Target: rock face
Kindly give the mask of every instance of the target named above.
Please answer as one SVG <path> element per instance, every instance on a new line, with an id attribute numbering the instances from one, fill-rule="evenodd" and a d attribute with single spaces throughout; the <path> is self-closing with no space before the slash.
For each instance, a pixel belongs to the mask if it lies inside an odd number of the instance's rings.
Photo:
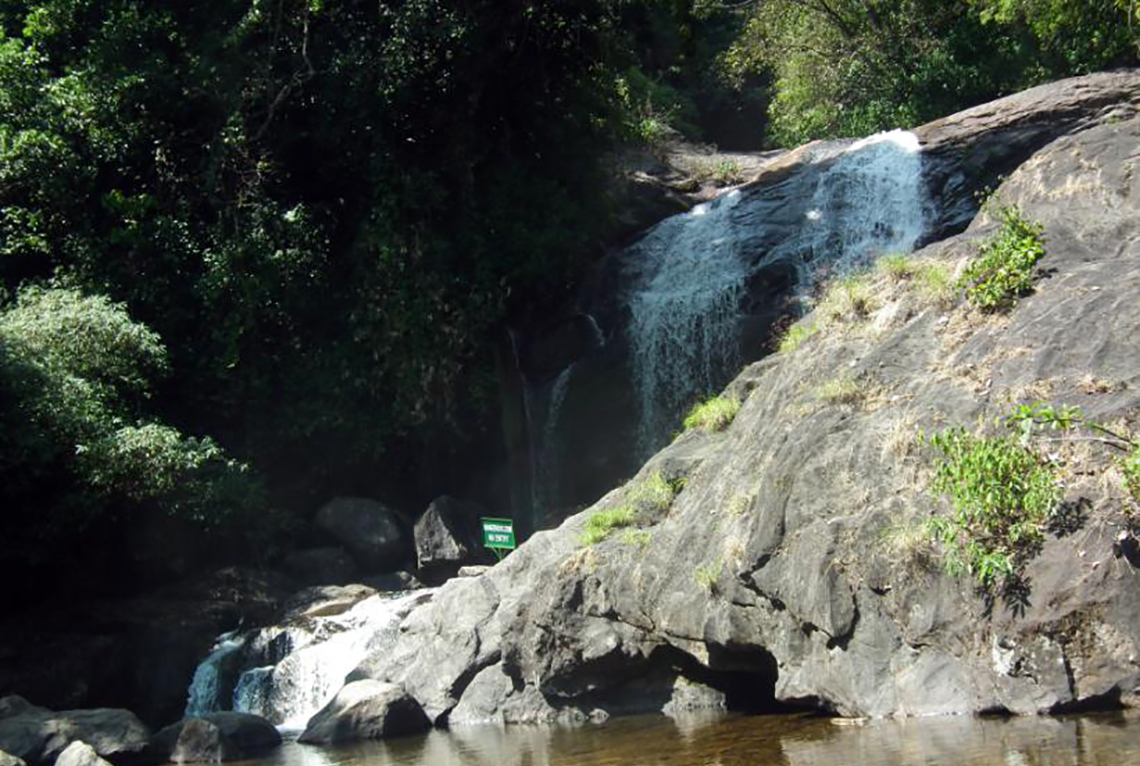
<path id="1" fill-rule="evenodd" d="M 199 718 L 192 718 L 169 726 L 156 733 L 152 741 L 152 751 L 160 757 L 175 763 L 204 763 L 234 760 L 244 760 L 265 753 L 281 744 L 281 736 L 275 727 L 264 718 L 253 714 L 229 711 L 208 714 Z"/>
<path id="2" fill-rule="evenodd" d="M 92 747 L 81 741 L 74 741 L 61 752 L 55 762 L 55 766 L 111 766 L 108 761 L 101 758 Z"/>
<path id="3" fill-rule="evenodd" d="M 114 762 L 136 758 L 144 752 L 151 733 L 134 714 L 126 710 L 100 709 L 55 712 L 31 705 L 20 697 L 7 697 L 0 701 L 0 749 L 34 766 L 53 763 L 70 744 L 80 740 L 88 745 L 98 756 Z"/>
<path id="4" fill-rule="evenodd" d="M 347 684 L 337 693 L 336 697 L 310 720 L 299 741 L 306 743 L 327 743 L 388 738 L 414 733 L 429 728 L 429 722 L 419 704 L 398 686 L 370 680 L 362 680 Z"/>
<path id="5" fill-rule="evenodd" d="M 0 751 L 0 766 L 26 766 L 25 762 L 21 759 L 1 750 Z"/>
<path id="6" fill-rule="evenodd" d="M 1032 133 L 1023 152 L 1013 131 L 1004 157 L 1023 154 L 995 199 L 1044 224 L 1045 252 L 1034 291 L 1007 314 L 979 314 L 959 296 L 934 299 L 915 280 L 877 275 L 865 314 L 833 319 L 797 351 L 770 356 L 745 368 L 727 390 L 744 403 L 724 433 L 687 432 L 648 462 L 634 479 L 551 531 L 539 533 L 481 576 L 452 580 L 404 622 L 397 645 L 365 662 L 353 675 L 401 684 L 433 720 L 546 720 L 569 711 L 630 709 L 639 680 L 675 676 L 721 691 L 730 706 L 804 705 L 855 717 L 1006 710 L 1021 714 L 1107 704 L 1140 704 L 1140 571 L 1128 555 L 1140 510 L 1126 491 L 1112 451 L 1076 441 L 1050 448 L 1065 485 L 1065 510 L 1024 570 L 1023 588 L 982 596 L 971 579 L 947 576 L 924 533 L 925 520 L 950 508 L 929 489 L 934 456 L 916 437 L 955 424 L 991 423 L 1013 405 L 1041 400 L 1080 407 L 1089 419 L 1140 433 L 1140 197 L 1140 119 L 1134 107 L 1140 76 L 1135 71 L 1057 85 L 1064 98 L 1130 77 L 1133 89 L 1111 109 L 1098 98 L 1049 137 Z M 586 546 L 580 536 L 591 515 L 627 503 L 657 473 L 680 489 L 667 508 L 637 512 L 633 527 Z M 965 231 L 927 246 L 913 257 L 952 276 L 997 232 L 998 222 L 981 213 Z M 920 132 L 944 151 L 970 152 L 971 138 L 948 139 L 956 120 L 1021 113 L 999 106 L 942 121 Z M 658 709 L 660 697 L 647 694 L 641 708 Z"/>
<path id="7" fill-rule="evenodd" d="M 463 564 L 474 562 L 478 544 L 477 536 L 479 519 L 483 512 L 479 506 L 462 502 L 450 497 L 444 496 L 434 500 L 415 524 L 414 535 L 418 568 L 430 579 L 444 579 L 448 576 L 453 576 Z"/>
<path id="8" fill-rule="evenodd" d="M 379 502 L 361 498 L 336 498 L 318 510 L 315 522 L 316 527 L 329 535 L 350 551 L 362 568 L 371 571 L 391 571 L 397 569 L 408 556 L 407 538 L 402 522 L 396 513 Z"/>
<path id="9" fill-rule="evenodd" d="M 606 343 L 600 347 L 565 355 L 563 333 L 549 331 L 521 339 L 523 370 L 538 396 L 553 398 L 549 381 L 575 363 L 565 391 L 560 390 L 557 442 L 558 484 L 555 498 L 547 504 L 561 509 L 594 502 L 608 489 L 637 471 L 646 455 L 639 447 L 638 417 L 642 399 L 637 387 L 630 297 L 645 257 L 644 249 L 665 222 L 632 246 L 604 258 L 581 290 L 572 315 L 552 323 L 556 329 L 576 317 L 588 316 Z M 959 234 L 977 214 L 979 193 L 1011 172 L 1047 143 L 1104 120 L 1123 119 L 1140 105 L 1140 76 L 1134 70 L 1098 74 L 1049 84 L 928 124 L 915 130 L 923 146 L 923 174 L 931 204 L 923 243 Z M 772 349 L 773 337 L 787 317 L 800 311 L 795 291 L 808 289 L 787 261 L 761 265 L 777 248 L 797 247 L 807 217 L 819 215 L 817 185 L 830 168 L 839 142 L 816 142 L 750 166 L 731 216 L 732 237 L 740 237 L 739 257 L 752 271 L 741 296 L 735 348 L 721 349 L 734 362 L 715 372 L 716 382 L 704 385 L 720 388 L 741 365 L 760 359 Z M 685 394 L 694 400 L 710 391 L 694 390 Z M 526 365 L 529 359 L 547 360 Z"/>

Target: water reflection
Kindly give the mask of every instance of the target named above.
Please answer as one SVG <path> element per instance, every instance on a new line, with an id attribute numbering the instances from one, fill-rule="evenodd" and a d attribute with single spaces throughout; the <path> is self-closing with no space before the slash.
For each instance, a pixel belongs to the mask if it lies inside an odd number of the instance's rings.
<path id="1" fill-rule="evenodd" d="M 322 748 L 290 743 L 256 766 L 586 766 L 821 766 L 874 765 L 972 766 L 1115 766 L 1140 762 L 1140 714 L 1120 712 L 1060 718 L 1016 718 L 1007 720 L 952 717 L 867 722 L 861 725 L 806 716 L 688 716 L 675 720 L 660 716 L 615 719 L 600 725 L 572 727 L 514 726 L 464 726 L 448 731 L 436 730 L 422 736 L 337 748 Z"/>

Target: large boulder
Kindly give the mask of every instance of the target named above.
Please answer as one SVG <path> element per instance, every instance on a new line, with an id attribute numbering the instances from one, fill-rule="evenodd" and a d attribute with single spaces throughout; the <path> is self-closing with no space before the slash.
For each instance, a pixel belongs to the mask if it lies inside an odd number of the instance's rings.
<path id="1" fill-rule="evenodd" d="M 244 760 L 260 755 L 280 745 L 282 740 L 280 734 L 271 722 L 260 716 L 244 712 L 223 711 L 181 721 L 164 728 L 155 734 L 151 743 L 152 752 L 158 757 L 178 763 L 190 763 Z"/>
<path id="2" fill-rule="evenodd" d="M 30 705 L 21 698 L 7 697 L 0 707 L 7 711 L 0 719 L 0 749 L 34 766 L 53 763 L 69 744 L 78 740 L 85 742 L 101 757 L 114 762 L 127 761 L 141 756 L 148 744 L 150 731 L 131 711 L 114 709 L 98 709 L 55 712 Z"/>
<path id="3" fill-rule="evenodd" d="M 299 738 L 300 742 L 322 744 L 393 737 L 414 733 L 429 728 L 429 722 L 420 705 L 399 686 L 372 680 L 358 680 L 345 685 L 327 705 L 310 719 L 305 730 Z"/>
<path id="4" fill-rule="evenodd" d="M 59 755 L 55 762 L 55 766 L 112 766 L 109 762 L 101 758 L 93 748 L 85 743 L 77 740 L 68 745 Z"/>
<path id="5" fill-rule="evenodd" d="M 1128 553 L 1138 534 L 1134 507 L 1113 453 L 1087 441 L 1050 445 L 1051 459 L 1064 476 L 1065 510 L 1011 588 L 981 594 L 974 579 L 946 574 L 925 534 L 926 520 L 950 509 L 930 485 L 933 456 L 917 436 L 952 425 L 990 424 L 1012 406 L 1040 399 L 1080 407 L 1089 419 L 1136 433 L 1140 419 L 1140 358 L 1133 347 L 1140 332 L 1140 216 L 1140 118 L 1130 110 L 1136 87 L 1115 110 L 1094 99 L 1084 128 L 1062 125 L 1062 136 L 1031 146 L 994 198 L 1044 225 L 1045 254 L 1033 292 L 1004 315 L 981 314 L 957 295 L 938 301 L 913 280 L 874 275 L 867 317 L 836 319 L 794 351 L 770 356 L 745 368 L 727 389 L 743 405 L 723 433 L 687 432 L 649 461 L 632 480 L 553 530 L 537 533 L 484 575 L 447 582 L 432 603 L 410 615 L 395 646 L 369 658 L 357 672 L 403 685 L 433 718 L 513 720 L 564 708 L 624 710 L 630 689 L 671 669 L 707 689 L 674 693 L 672 708 L 724 703 L 750 707 L 805 706 L 852 716 L 1061 711 L 1097 705 L 1140 705 L 1140 571 Z M 929 245 L 912 258 L 953 278 L 1001 226 L 997 217 L 982 213 L 963 232 Z M 639 510 L 630 529 L 586 545 L 581 536 L 592 515 L 630 505 L 658 473 L 680 490 L 665 509 Z M 835 398 L 827 384 L 838 379 L 853 393 Z M 1079 93 L 1094 78 L 1067 85 Z"/>
<path id="6" fill-rule="evenodd" d="M 396 569 L 407 559 L 410 552 L 403 522 L 397 513 L 377 501 L 361 498 L 335 498 L 318 511 L 315 521 L 316 527 L 330 536 L 350 551 L 361 567 L 371 571 L 391 571 Z"/>
<path id="7" fill-rule="evenodd" d="M 326 585 L 337 585 L 351 582 L 358 570 L 357 564 L 345 548 L 336 546 L 325 547 L 289 552 L 282 562 L 282 567 L 298 584 L 315 586 Z"/>
<path id="8" fill-rule="evenodd" d="M 463 564 L 475 562 L 479 550 L 477 538 L 479 519 L 483 512 L 478 505 L 462 502 L 447 496 L 442 496 L 433 501 L 415 524 L 414 534 L 418 568 L 429 578 L 439 580 L 454 575 Z"/>

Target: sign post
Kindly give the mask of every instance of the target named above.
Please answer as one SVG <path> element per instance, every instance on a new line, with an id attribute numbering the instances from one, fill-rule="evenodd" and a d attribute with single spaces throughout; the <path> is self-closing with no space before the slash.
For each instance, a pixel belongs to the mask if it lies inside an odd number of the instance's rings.
<path id="1" fill-rule="evenodd" d="M 516 549 L 516 542 L 512 519 L 483 517 L 481 521 L 484 547 L 492 549 L 501 561 L 504 550 L 508 551 Z"/>

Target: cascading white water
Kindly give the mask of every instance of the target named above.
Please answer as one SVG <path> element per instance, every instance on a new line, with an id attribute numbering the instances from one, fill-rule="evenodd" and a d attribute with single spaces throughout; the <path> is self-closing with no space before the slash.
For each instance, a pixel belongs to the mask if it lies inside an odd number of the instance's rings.
<path id="1" fill-rule="evenodd" d="M 712 390 L 737 357 L 735 338 L 738 307 L 750 269 L 739 253 L 740 237 L 734 236 L 732 210 L 743 197 L 736 189 L 721 197 L 661 223 L 636 245 L 637 286 L 628 301 L 632 317 L 629 333 L 635 380 L 641 407 L 637 444 L 644 457 L 652 453 L 675 422 L 676 416 L 696 392 Z"/>
<path id="2" fill-rule="evenodd" d="M 368 656 L 394 641 L 400 623 L 416 607 L 429 601 L 435 590 L 424 589 L 406 593 L 373 595 L 359 602 L 340 615 L 306 618 L 303 627 L 267 628 L 236 636 L 230 633 L 218 640 L 218 646 L 197 669 L 190 690 L 186 716 L 227 709 L 260 714 L 284 730 L 303 730 L 310 717 L 326 705 L 344 684 L 346 676 Z M 218 672 L 222 662 L 218 655 L 225 649 L 230 653 L 244 648 L 254 661 L 269 659 L 273 664 L 244 668 L 234 682 L 232 699 L 222 699 L 224 691 Z"/>
<path id="3" fill-rule="evenodd" d="M 796 266 L 800 291 L 807 295 L 824 277 L 850 273 L 870 266 L 877 256 L 889 253 L 909 253 L 924 233 L 929 212 L 922 176 L 922 161 L 918 137 L 908 131 L 896 130 L 865 138 L 843 149 L 823 154 L 815 162 L 833 161 L 819 179 L 801 227 L 757 263 L 758 267 L 786 260 Z"/>
<path id="4" fill-rule="evenodd" d="M 629 334 L 634 382 L 640 407 L 638 447 L 643 459 L 653 454 L 677 427 L 681 413 L 699 396 L 718 391 L 739 366 L 737 337 L 740 307 L 749 277 L 765 266 L 786 263 L 795 268 L 800 295 L 807 296 L 822 277 L 867 267 L 879 254 L 911 251 L 925 229 L 927 211 L 918 138 L 912 133 L 894 130 L 847 145 L 816 148 L 811 165 L 799 172 L 814 182 L 814 190 L 805 186 L 800 193 L 811 198 L 802 219 L 785 234 L 764 252 L 751 252 L 749 243 L 766 238 L 757 236 L 770 223 L 749 210 L 750 199 L 738 190 L 660 223 L 628 251 L 634 282 L 628 303 L 631 314 Z"/>
<path id="5" fill-rule="evenodd" d="M 199 716 L 219 710 L 219 701 L 222 691 L 222 666 L 232 655 L 243 647 L 245 639 L 239 639 L 235 630 L 218 637 L 209 655 L 196 669 L 188 691 L 188 697 L 185 717 Z"/>

